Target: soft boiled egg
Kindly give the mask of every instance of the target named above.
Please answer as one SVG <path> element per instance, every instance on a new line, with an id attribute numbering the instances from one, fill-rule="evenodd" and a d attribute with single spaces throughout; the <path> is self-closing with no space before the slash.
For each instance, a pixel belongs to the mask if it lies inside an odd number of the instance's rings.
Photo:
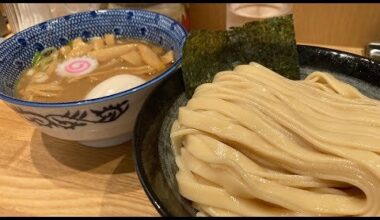
<path id="1" fill-rule="evenodd" d="M 86 95 L 85 99 L 92 99 L 110 95 L 130 89 L 138 86 L 146 82 L 146 80 L 145 80 L 140 77 L 134 75 L 128 74 L 120 74 L 103 81 L 97 85 Z"/>

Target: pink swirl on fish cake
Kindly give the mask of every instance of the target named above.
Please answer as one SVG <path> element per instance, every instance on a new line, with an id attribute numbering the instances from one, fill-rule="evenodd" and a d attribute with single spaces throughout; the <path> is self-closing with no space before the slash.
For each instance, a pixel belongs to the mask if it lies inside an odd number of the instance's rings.
<path id="1" fill-rule="evenodd" d="M 75 58 L 71 58 L 65 61 L 58 65 L 56 72 L 59 75 L 67 77 L 73 77 L 82 75 L 87 74 L 91 72 L 97 68 L 98 64 L 97 60 L 89 57 L 77 57 Z"/>

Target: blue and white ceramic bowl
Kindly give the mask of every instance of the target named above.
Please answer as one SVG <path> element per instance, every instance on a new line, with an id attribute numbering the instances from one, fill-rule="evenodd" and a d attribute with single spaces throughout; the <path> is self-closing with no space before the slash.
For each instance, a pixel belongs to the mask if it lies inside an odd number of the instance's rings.
<path id="1" fill-rule="evenodd" d="M 182 54 L 182 50 L 187 34 L 183 27 L 173 19 L 157 13 L 141 10 L 101 10 L 78 13 L 47 21 L 34 26 L 16 34 L 9 39 L 0 44 L 0 96 L 8 105 L 33 124 L 42 132 L 51 136 L 67 140 L 77 141 L 85 145 L 96 147 L 103 147 L 115 145 L 131 139 L 135 120 L 144 101 L 151 92 L 162 80 L 175 73 L 180 66 Z M 79 36 L 85 39 L 106 34 L 113 33 L 118 37 L 127 37 L 146 40 L 161 45 L 165 48 L 174 50 L 176 59 L 174 64 L 162 74 L 146 83 L 132 89 L 112 95 L 95 99 L 75 102 L 55 103 L 45 103 L 24 101 L 14 97 L 14 90 L 15 84 L 23 70 L 30 65 L 34 53 L 50 46 L 58 47 L 66 44 L 71 40 Z"/>

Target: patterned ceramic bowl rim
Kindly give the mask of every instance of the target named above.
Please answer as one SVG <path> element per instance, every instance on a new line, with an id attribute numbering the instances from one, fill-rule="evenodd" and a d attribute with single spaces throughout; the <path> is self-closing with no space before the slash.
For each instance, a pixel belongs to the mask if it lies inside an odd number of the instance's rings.
<path id="1" fill-rule="evenodd" d="M 56 102 L 52 103 L 36 102 L 27 101 L 15 98 L 4 94 L 0 91 L 0 98 L 6 101 L 14 104 L 35 107 L 60 107 L 79 106 L 111 100 L 116 98 L 125 96 L 134 93 L 150 86 L 155 83 L 160 81 L 165 78 L 172 73 L 180 66 L 182 59 L 182 55 L 180 55 L 174 63 L 165 71 L 158 76 L 138 86 L 128 90 L 111 95 L 93 99 L 85 100 L 70 102 Z M 165 17 L 178 25 L 184 33 L 184 37 L 186 38 L 188 34 L 183 26 L 173 19 L 165 15 L 158 13 L 145 10 L 135 9 L 107 9 L 103 10 L 88 11 L 71 14 L 70 16 L 78 16 L 89 13 L 93 12 L 100 13 L 107 13 L 111 11 L 124 11 L 128 12 L 133 11 L 137 12 L 158 14 L 163 17 Z M 8 39 L 7 39 L 0 44 L 1 45 L 14 40 L 22 33 L 32 30 L 37 26 L 43 23 L 49 23 L 56 22 L 63 17 L 59 17 L 57 18 L 51 19 L 40 23 L 30 27 L 22 31 L 17 33 Z M 180 46 L 182 47 L 185 41 L 183 41 Z"/>

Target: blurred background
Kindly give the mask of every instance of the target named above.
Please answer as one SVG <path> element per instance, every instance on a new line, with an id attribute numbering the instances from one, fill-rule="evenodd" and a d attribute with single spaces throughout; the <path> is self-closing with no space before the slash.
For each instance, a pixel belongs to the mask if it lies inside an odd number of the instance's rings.
<path id="1" fill-rule="evenodd" d="M 326 4 L 313 4 L 309 3 L 305 4 L 293 4 L 293 14 L 295 22 L 295 29 L 297 41 L 301 43 L 330 45 L 354 47 L 365 47 L 369 42 L 380 41 L 380 4 L 334 4 L 330 3 Z M 196 29 L 200 28 L 217 29 L 224 29 L 226 25 L 226 4 L 190 4 L 189 13 L 191 28 Z M 209 13 L 211 9 L 214 13 Z"/>
<path id="2" fill-rule="evenodd" d="M 10 36 L 14 33 L 34 24 L 41 22 L 48 19 L 80 11 L 113 8 L 141 8 L 162 13 L 172 17 L 181 22 L 188 30 L 201 29 L 224 30 L 230 26 L 237 25 L 246 21 L 284 14 L 293 13 L 295 24 L 295 29 L 297 42 L 303 44 L 324 45 L 364 48 L 371 42 L 380 42 L 380 4 L 284 4 L 273 4 L 279 10 L 275 11 L 271 5 L 271 10 L 257 9 L 243 12 L 240 5 L 253 5 L 251 4 L 188 3 L 190 4 L 174 3 L 164 3 L 160 4 L 142 3 L 118 3 L 92 4 L 88 3 L 76 4 L 18 4 L 0 4 L 1 15 L 0 22 L 0 35 L 4 38 Z M 241 19 L 235 16 L 243 16 L 242 21 Z M 238 14 L 239 9 L 242 13 Z"/>

